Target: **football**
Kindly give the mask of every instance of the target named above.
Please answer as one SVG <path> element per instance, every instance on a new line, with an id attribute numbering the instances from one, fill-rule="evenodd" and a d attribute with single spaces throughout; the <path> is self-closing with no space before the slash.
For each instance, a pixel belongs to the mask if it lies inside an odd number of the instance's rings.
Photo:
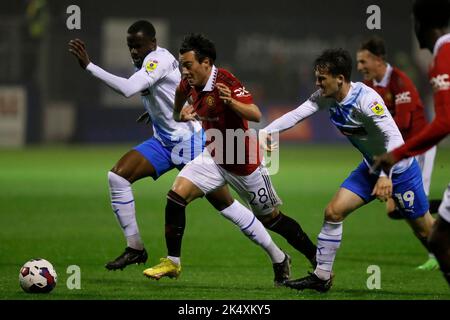
<path id="1" fill-rule="evenodd" d="M 25 263 L 20 270 L 19 275 L 19 282 L 21 287 L 25 292 L 30 293 L 47 293 L 53 290 L 56 285 L 57 281 L 57 275 L 55 270 L 51 263 L 44 259 L 32 259 Z"/>

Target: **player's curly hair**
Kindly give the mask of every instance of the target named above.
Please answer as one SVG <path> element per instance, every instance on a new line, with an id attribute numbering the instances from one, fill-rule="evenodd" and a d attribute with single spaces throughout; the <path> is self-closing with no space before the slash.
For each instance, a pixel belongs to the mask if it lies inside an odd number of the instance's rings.
<path id="1" fill-rule="evenodd" d="M 180 55 L 190 51 L 195 51 L 196 59 L 201 63 L 205 58 L 209 58 L 209 59 L 213 65 L 216 58 L 216 51 L 214 43 L 208 39 L 202 34 L 191 33 L 186 35 L 184 39 L 179 50 Z"/>
<path id="2" fill-rule="evenodd" d="M 450 0 L 415 0 L 413 6 L 413 14 L 416 20 L 425 26 L 429 28 L 444 28 L 448 26 L 450 18 Z"/>
<path id="3" fill-rule="evenodd" d="M 139 32 L 141 32 L 145 35 L 149 37 L 150 39 L 154 39 L 156 34 L 156 32 L 154 26 L 148 21 L 144 20 L 140 20 L 135 22 L 128 28 L 127 32 L 130 34 L 135 34 Z"/>
<path id="4" fill-rule="evenodd" d="M 316 59 L 314 63 L 314 70 L 325 70 L 334 76 L 343 75 L 345 80 L 348 82 L 350 81 L 352 69 L 352 59 L 350 54 L 347 50 L 340 48 L 336 49 L 330 49 L 326 50 L 318 57 Z"/>

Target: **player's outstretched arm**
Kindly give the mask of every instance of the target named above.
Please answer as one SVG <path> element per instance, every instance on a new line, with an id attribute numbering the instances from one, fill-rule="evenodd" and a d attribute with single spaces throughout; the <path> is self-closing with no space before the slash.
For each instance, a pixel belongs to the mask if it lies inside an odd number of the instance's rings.
<path id="1" fill-rule="evenodd" d="M 104 70 L 90 61 L 83 41 L 77 39 L 69 41 L 69 50 L 78 60 L 80 66 L 88 71 L 95 77 L 99 79 L 115 91 L 128 98 L 139 92 L 140 92 L 151 86 L 151 84 L 146 76 L 144 69 L 139 70 L 128 79 L 116 76 Z"/>
<path id="2" fill-rule="evenodd" d="M 289 112 L 278 118 L 263 129 L 269 133 L 276 132 L 282 132 L 294 126 L 298 123 L 310 116 L 319 110 L 318 105 L 309 100 L 308 100 L 295 109 Z"/>

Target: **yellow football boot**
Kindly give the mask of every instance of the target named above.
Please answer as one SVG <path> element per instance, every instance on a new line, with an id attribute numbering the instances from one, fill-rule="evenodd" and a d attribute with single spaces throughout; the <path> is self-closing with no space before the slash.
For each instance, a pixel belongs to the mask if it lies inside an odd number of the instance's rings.
<path id="1" fill-rule="evenodd" d="M 155 266 L 152 267 L 144 270 L 143 274 L 147 277 L 158 280 L 163 277 L 176 278 L 178 278 L 181 272 L 181 265 L 178 265 L 171 261 L 170 259 L 166 258 L 160 258 L 160 263 Z"/>

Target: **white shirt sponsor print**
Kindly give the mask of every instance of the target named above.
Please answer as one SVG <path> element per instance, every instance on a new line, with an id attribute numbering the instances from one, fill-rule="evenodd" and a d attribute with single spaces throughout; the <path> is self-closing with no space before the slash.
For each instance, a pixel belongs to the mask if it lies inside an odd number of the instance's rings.
<path id="1" fill-rule="evenodd" d="M 236 97 L 245 97 L 250 95 L 249 91 L 246 90 L 245 87 L 240 87 L 242 88 L 238 88 L 234 90 L 234 93 L 236 93 Z"/>
<path id="2" fill-rule="evenodd" d="M 412 99 L 411 101 L 410 93 L 408 90 L 407 92 L 403 92 L 396 95 L 395 96 L 395 103 L 396 105 L 406 103 L 411 103 Z"/>
<path id="3" fill-rule="evenodd" d="M 431 84 L 434 92 L 441 91 L 449 90 L 450 88 L 450 83 L 449 78 L 450 78 L 448 74 L 440 74 L 435 77 L 431 78 L 430 81 Z"/>

